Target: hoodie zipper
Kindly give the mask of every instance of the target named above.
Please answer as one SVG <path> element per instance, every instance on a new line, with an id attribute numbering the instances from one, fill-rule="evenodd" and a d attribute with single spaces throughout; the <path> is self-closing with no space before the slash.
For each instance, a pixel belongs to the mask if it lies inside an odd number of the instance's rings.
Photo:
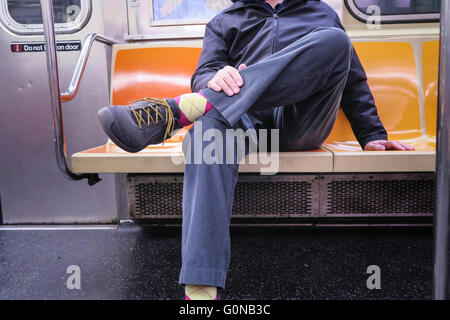
<path id="1" fill-rule="evenodd" d="M 265 3 L 263 6 L 271 13 L 273 20 L 273 32 L 272 47 L 272 51 L 271 49 L 272 54 L 275 53 L 276 49 L 276 40 L 278 32 L 278 24 L 279 12 L 284 8 L 282 7 L 277 10 L 273 8 Z M 278 6 L 280 7 L 281 6 L 281 2 Z"/>
<path id="2" fill-rule="evenodd" d="M 262 4 L 257 2 L 252 2 L 251 5 L 255 5 L 259 7 L 261 7 L 268 11 L 273 19 L 273 29 L 272 50 L 272 54 L 275 53 L 276 40 L 278 32 L 278 22 L 279 14 L 286 6 L 279 8 L 281 9 L 276 10 L 269 5 L 265 4 L 267 3 Z"/>
<path id="3" fill-rule="evenodd" d="M 275 42 L 277 37 L 278 29 L 278 22 L 277 24 L 278 17 L 279 17 L 277 12 L 274 12 L 273 15 L 274 22 L 273 33 L 272 50 L 272 55 L 275 51 Z"/>

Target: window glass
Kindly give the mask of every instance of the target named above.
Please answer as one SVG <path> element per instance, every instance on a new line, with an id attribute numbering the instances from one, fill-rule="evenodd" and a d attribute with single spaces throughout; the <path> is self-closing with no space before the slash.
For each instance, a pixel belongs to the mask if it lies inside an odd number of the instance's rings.
<path id="1" fill-rule="evenodd" d="M 30 24 L 42 24 L 42 16 L 40 4 L 40 0 L 8 0 L 7 3 L 9 13 L 14 20 L 18 23 L 27 25 Z M 55 23 L 61 24 L 68 23 L 75 20 L 80 15 L 81 9 L 81 0 L 53 0 Z"/>
<path id="2" fill-rule="evenodd" d="M 381 10 L 381 15 L 395 15 L 418 14 L 422 14 L 439 13 L 441 5 L 441 0 L 354 0 L 354 3 L 359 10 L 365 13 L 367 12 L 369 6 L 374 5 L 379 6 Z"/>
<path id="3" fill-rule="evenodd" d="M 227 8 L 232 4 L 232 0 L 152 0 L 153 14 L 153 22 L 179 21 L 207 21 L 209 20 L 221 11 Z"/>

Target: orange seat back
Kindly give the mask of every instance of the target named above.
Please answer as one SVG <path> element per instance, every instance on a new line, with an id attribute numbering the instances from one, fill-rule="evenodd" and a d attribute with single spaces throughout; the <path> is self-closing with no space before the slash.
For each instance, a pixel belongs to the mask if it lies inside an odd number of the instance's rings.
<path id="1" fill-rule="evenodd" d="M 146 97 L 155 97 L 159 98 L 172 97 L 191 91 L 190 86 L 190 81 L 191 77 L 194 72 L 201 52 L 201 48 L 193 47 L 154 47 L 152 48 L 129 48 L 119 49 L 116 55 L 112 80 L 112 104 L 119 105 L 127 105 L 132 101 Z M 166 140 L 166 142 L 178 143 L 182 140 L 186 130 L 181 132 Z M 156 146 L 149 146 L 148 149 L 166 149 L 171 147 L 166 145 L 162 147 Z"/>
<path id="2" fill-rule="evenodd" d="M 190 92 L 190 79 L 195 70 L 200 54 L 202 48 L 180 47 L 159 47 L 155 48 L 141 48 L 123 49 L 118 51 L 116 56 L 112 81 L 112 104 L 118 104 L 125 105 L 134 100 L 140 99 L 144 97 L 156 97 L 160 98 L 177 96 L 183 93 Z"/>
<path id="3" fill-rule="evenodd" d="M 412 44 L 404 42 L 361 42 L 353 44 L 367 75 L 369 85 L 372 91 L 380 118 L 389 134 L 390 139 L 400 140 L 414 138 L 421 136 L 421 128 L 418 90 L 417 73 Z M 356 140 L 349 124 L 341 109 L 335 125 L 327 143 L 338 141 L 343 142 Z"/>
<path id="4" fill-rule="evenodd" d="M 390 139 L 400 140 L 414 138 L 421 136 L 421 127 L 418 90 L 417 72 L 412 45 L 406 42 L 360 42 L 353 43 L 367 74 L 369 85 L 374 95 L 379 115 L 389 134 Z M 112 84 L 112 104 L 127 104 L 131 101 L 145 97 L 173 97 L 190 91 L 190 79 L 195 70 L 201 51 L 200 47 L 155 47 L 151 48 L 129 48 L 119 49 L 116 56 Z M 437 53 L 438 41 L 424 43 L 424 57 L 424 89 L 427 130 L 430 134 L 435 133 L 436 123 Z M 338 141 L 343 142 L 356 140 L 347 120 L 340 109 L 336 124 L 326 143 Z"/>

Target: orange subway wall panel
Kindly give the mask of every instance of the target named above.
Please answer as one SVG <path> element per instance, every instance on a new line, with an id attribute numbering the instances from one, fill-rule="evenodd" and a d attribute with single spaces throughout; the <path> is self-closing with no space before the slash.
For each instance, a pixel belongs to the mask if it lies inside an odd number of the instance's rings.
<path id="1" fill-rule="evenodd" d="M 142 48 L 124 49 L 117 52 L 114 71 L 114 75 L 112 81 L 112 103 L 117 104 L 126 105 L 131 101 L 147 97 L 156 97 L 160 98 L 169 97 L 174 97 L 190 91 L 190 79 L 194 72 L 201 52 L 201 48 L 179 47 L 160 47 L 156 48 Z"/>
<path id="2" fill-rule="evenodd" d="M 389 134 L 389 139 L 401 140 L 419 137 L 421 133 L 420 116 L 418 98 L 418 87 L 416 65 L 414 58 L 413 49 L 411 43 L 391 42 L 359 42 L 354 44 L 355 49 L 367 74 L 368 83 L 372 91 L 380 118 Z M 329 138 L 326 143 L 352 141 L 357 140 L 354 136 L 349 123 L 342 111 L 340 109 L 337 121 Z"/>
<path id="3" fill-rule="evenodd" d="M 422 59 L 423 83 L 424 95 L 425 101 L 424 105 L 425 111 L 426 134 L 431 137 L 436 138 L 437 112 L 437 103 L 438 81 L 439 57 L 439 41 L 430 41 L 423 44 Z"/>

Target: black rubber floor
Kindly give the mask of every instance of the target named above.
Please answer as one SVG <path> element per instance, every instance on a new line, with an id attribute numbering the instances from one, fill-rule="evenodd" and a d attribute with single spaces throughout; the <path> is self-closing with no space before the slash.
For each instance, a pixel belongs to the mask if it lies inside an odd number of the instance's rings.
<path id="1" fill-rule="evenodd" d="M 432 229 L 289 229 L 233 228 L 232 233 L 232 259 L 226 289 L 222 294 L 223 299 L 427 299 L 431 298 L 432 272 Z M 134 226 L 113 230 L 25 231 L 0 230 L 0 299 L 183 299 L 183 289 L 177 284 L 180 262 L 180 248 L 181 232 L 179 228 L 166 229 L 144 228 Z M 369 265 L 378 265 L 381 270 L 381 290 L 367 290 L 366 282 L 369 275 L 366 271 Z M 70 290 L 66 287 L 67 269 L 71 265 L 78 265 L 81 271 L 81 289 Z"/>

